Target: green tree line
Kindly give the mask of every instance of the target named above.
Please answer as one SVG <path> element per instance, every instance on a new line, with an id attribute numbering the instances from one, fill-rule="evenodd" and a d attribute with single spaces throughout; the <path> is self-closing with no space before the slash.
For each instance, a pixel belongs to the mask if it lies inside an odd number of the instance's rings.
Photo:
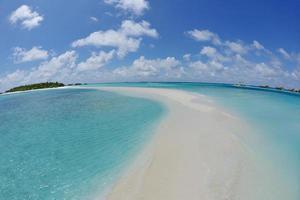
<path id="1" fill-rule="evenodd" d="M 50 88 L 63 87 L 64 85 L 63 83 L 55 82 L 43 82 L 45 83 L 40 83 L 25 85 L 12 88 L 6 91 L 6 93 L 10 92 L 23 91 L 39 89 Z"/>

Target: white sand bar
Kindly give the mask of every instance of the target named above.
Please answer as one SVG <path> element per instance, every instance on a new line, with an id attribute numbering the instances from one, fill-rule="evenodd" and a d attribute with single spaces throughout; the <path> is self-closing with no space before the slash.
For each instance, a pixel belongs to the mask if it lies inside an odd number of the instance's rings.
<path id="1" fill-rule="evenodd" d="M 159 101 L 166 105 L 168 110 L 167 115 L 161 122 L 152 140 L 138 157 L 133 165 L 114 186 L 105 198 L 109 200 L 210 200 L 254 199 L 253 192 L 255 184 L 251 178 L 255 172 L 251 154 L 243 145 L 237 135 L 245 133 L 246 126 L 236 118 L 233 117 L 214 105 L 207 97 L 178 90 L 166 89 L 142 88 L 120 87 L 101 87 L 101 90 L 117 92 L 127 95 L 149 98 Z"/>

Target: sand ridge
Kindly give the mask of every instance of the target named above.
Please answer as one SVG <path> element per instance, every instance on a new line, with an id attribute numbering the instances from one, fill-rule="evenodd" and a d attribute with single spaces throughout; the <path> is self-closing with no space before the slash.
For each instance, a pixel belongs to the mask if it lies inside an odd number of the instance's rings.
<path id="1" fill-rule="evenodd" d="M 207 97 L 192 93 L 177 90 L 167 89 L 123 87 L 102 87 L 99 89 L 108 91 L 117 92 L 127 95 L 146 98 L 150 98 L 162 102 L 167 106 L 168 112 L 167 116 L 162 121 L 157 129 L 153 140 L 145 149 L 130 169 L 115 185 L 107 196 L 106 200 L 154 200 L 204 199 L 239 199 L 247 186 L 243 183 L 249 183 L 246 179 L 245 173 L 251 165 L 251 160 L 246 151 L 235 136 L 235 134 L 243 129 L 243 124 L 239 124 L 234 117 L 216 107 Z"/>

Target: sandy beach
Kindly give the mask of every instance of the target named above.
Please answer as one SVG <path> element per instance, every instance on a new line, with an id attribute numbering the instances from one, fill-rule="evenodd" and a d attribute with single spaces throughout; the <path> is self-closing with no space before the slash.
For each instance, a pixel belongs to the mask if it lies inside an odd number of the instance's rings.
<path id="1" fill-rule="evenodd" d="M 88 89 L 108 91 L 134 97 L 150 99 L 163 104 L 167 110 L 155 128 L 153 136 L 145 145 L 135 158 L 133 157 L 127 168 L 123 170 L 117 180 L 112 186 L 109 184 L 107 190 L 93 193 L 95 200 L 178 200 L 184 199 L 195 200 L 237 200 L 270 199 L 274 200 L 291 199 L 297 199 L 297 185 L 288 184 L 290 180 L 283 176 L 269 158 L 263 154 L 261 149 L 257 149 L 258 145 L 264 146 L 268 143 L 255 132 L 249 124 L 237 115 L 221 107 L 208 97 L 201 94 L 175 89 L 136 87 L 88 87 L 73 86 L 69 87 L 56 88 L 52 90 L 75 89 Z"/>
<path id="2" fill-rule="evenodd" d="M 166 105 L 168 110 L 167 115 L 161 122 L 157 129 L 154 137 L 127 172 L 119 180 L 108 194 L 106 199 L 111 200 L 154 200 L 204 199 L 251 199 L 248 189 L 253 183 L 249 180 L 251 173 L 254 169 L 249 153 L 239 140 L 237 136 L 245 130 L 245 125 L 237 119 L 214 105 L 207 97 L 192 93 L 177 90 L 165 89 L 143 88 L 109 87 L 104 87 L 100 90 L 104 90 L 122 93 L 128 95 L 152 99 L 161 102 Z"/>

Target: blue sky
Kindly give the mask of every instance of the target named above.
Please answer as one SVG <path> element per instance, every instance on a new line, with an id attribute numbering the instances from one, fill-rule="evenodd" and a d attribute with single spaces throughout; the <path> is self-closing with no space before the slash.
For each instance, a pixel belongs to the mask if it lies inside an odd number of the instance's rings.
<path id="1" fill-rule="evenodd" d="M 2 0 L 0 4 L 0 91 L 16 85 L 45 81 L 80 82 L 127 81 L 198 81 L 221 82 L 243 82 L 251 84 L 260 84 L 281 85 L 288 87 L 300 87 L 300 2 L 296 0 L 277 1 L 233 0 L 222 1 L 218 0 L 152 0 L 78 0 L 74 1 L 48 0 L 30 0 L 26 1 Z"/>

